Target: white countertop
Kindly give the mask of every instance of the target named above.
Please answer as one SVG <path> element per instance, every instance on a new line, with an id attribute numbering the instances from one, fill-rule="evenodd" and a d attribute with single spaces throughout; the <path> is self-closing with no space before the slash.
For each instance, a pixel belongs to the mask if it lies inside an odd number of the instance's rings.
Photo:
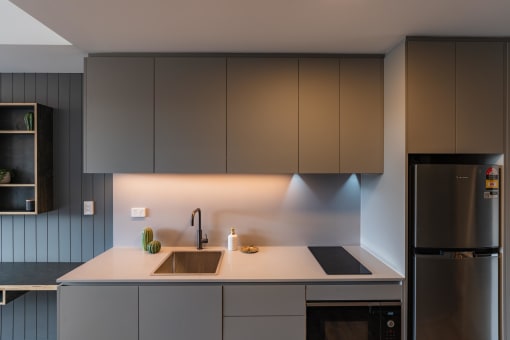
<path id="1" fill-rule="evenodd" d="M 218 247 L 209 247 L 202 251 L 224 249 L 224 255 L 217 275 L 206 274 L 170 275 L 151 275 L 173 250 L 196 250 L 192 247 L 163 247 L 158 254 L 150 254 L 138 248 L 127 248 L 117 247 L 110 249 L 61 277 L 56 281 L 65 284 L 90 283 L 147 283 L 170 282 L 328 282 L 351 281 L 359 282 L 376 281 L 403 281 L 403 276 L 393 270 L 366 250 L 359 246 L 345 246 L 343 247 L 373 273 L 369 275 L 327 275 L 306 246 L 295 246 L 273 247 L 259 247 L 259 253 L 247 254 L 237 251 L 231 251 Z"/>

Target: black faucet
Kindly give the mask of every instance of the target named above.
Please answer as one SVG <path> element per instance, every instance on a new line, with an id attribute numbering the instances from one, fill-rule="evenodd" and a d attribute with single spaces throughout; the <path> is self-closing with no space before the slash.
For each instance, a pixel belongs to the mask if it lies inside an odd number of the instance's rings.
<path id="1" fill-rule="evenodd" d="M 204 243 L 208 243 L 207 233 L 206 235 L 205 233 L 205 238 L 202 238 L 201 216 L 201 210 L 200 208 L 196 208 L 192 213 L 191 218 L 191 226 L 194 226 L 194 218 L 196 213 L 198 212 L 198 221 L 197 240 L 197 249 L 201 250 L 203 248 L 202 244 Z"/>

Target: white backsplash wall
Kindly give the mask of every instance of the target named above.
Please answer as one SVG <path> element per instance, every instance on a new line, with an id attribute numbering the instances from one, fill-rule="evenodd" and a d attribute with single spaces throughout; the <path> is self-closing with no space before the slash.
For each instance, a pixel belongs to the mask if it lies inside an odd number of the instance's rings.
<path id="1" fill-rule="evenodd" d="M 202 230 L 208 234 L 210 246 L 226 246 L 227 238 L 231 227 L 236 227 L 241 246 L 253 244 L 262 246 L 275 245 L 289 246 L 294 245 L 358 245 L 360 241 L 360 190 L 359 177 L 355 175 L 210 175 L 114 174 L 113 179 L 113 246 L 140 246 L 140 231 L 146 226 L 152 226 L 156 239 L 161 241 L 163 246 L 194 246 L 198 222 L 197 215 L 194 228 L 190 226 L 192 211 L 196 208 L 202 208 Z M 146 207 L 148 213 L 146 218 L 130 218 L 131 207 Z"/>

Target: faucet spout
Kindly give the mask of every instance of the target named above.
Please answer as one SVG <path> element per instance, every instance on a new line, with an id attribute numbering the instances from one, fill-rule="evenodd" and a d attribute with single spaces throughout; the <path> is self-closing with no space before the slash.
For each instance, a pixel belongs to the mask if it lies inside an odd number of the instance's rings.
<path id="1" fill-rule="evenodd" d="M 196 208 L 192 213 L 191 218 L 191 226 L 194 226 L 194 218 L 196 213 L 198 213 L 199 222 L 199 229 L 201 229 L 201 210 L 200 208 Z"/>
<path id="2" fill-rule="evenodd" d="M 198 212 L 198 221 L 197 240 L 197 249 L 201 250 L 202 248 L 203 250 L 203 244 L 208 242 L 207 233 L 203 239 L 202 235 L 201 216 L 201 210 L 200 208 L 196 208 L 192 213 L 191 218 L 191 226 L 194 226 L 194 222 L 195 216 Z"/>

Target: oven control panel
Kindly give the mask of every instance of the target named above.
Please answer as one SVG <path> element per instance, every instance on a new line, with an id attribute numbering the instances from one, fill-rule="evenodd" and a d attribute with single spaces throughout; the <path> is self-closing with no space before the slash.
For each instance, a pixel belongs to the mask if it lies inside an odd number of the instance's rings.
<path id="1" fill-rule="evenodd" d="M 400 322 L 401 318 L 400 311 L 400 307 L 397 308 L 393 307 L 381 307 L 381 340 L 401 340 L 401 327 Z"/>

